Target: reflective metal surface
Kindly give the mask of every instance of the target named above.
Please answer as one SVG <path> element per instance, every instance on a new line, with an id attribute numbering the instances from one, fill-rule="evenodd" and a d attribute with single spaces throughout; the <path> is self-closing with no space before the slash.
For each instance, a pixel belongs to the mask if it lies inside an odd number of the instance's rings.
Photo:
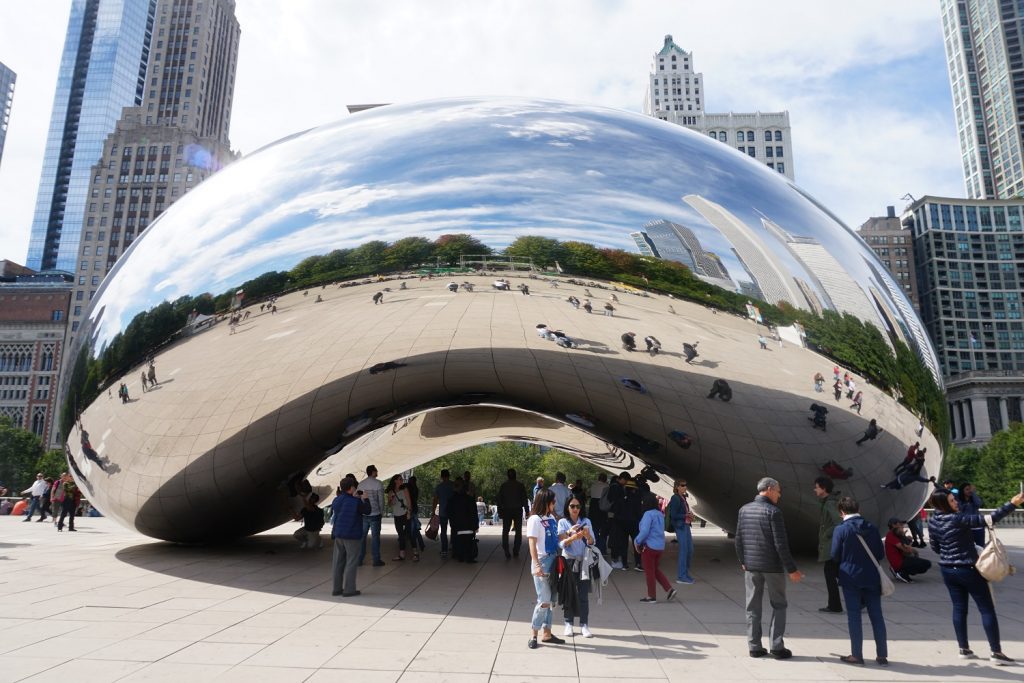
<path id="1" fill-rule="evenodd" d="M 782 343 L 752 320 L 677 298 L 571 270 L 497 272 L 501 258 L 485 263 L 468 251 L 452 260 L 476 271 L 441 277 L 397 279 L 403 257 L 373 242 L 466 233 L 496 251 L 527 235 L 635 252 L 647 225 L 658 253 L 687 264 L 710 302 L 718 286 L 807 314 L 835 311 L 856 316 L 878 330 L 884 354 L 905 341 L 925 368 L 935 369 L 935 357 L 909 305 L 865 244 L 786 179 L 715 140 L 639 115 L 550 101 L 450 100 L 376 109 L 282 140 L 232 165 L 181 199 L 144 233 L 106 279 L 76 340 L 62 390 L 69 457 L 76 477 L 99 510 L 151 536 L 188 543 L 256 533 L 289 519 L 289 482 L 308 476 L 328 492 L 342 474 L 375 462 L 383 477 L 471 444 L 507 439 L 556 445 L 615 471 L 651 467 L 665 478 L 687 477 L 699 514 L 728 529 L 764 474 L 783 482 L 783 505 L 795 543 L 813 543 L 819 511 L 810 484 L 830 459 L 849 473 L 836 484 L 876 520 L 913 515 L 927 492 L 920 483 L 895 491 L 880 489 L 915 440 L 928 450 L 924 475 L 938 472 L 941 448 L 929 430 L 917 437 L 918 416 L 858 374 L 862 413 L 831 394 L 833 360 L 800 345 L 799 329 L 782 328 Z M 809 422 L 812 402 L 828 406 L 827 432 Z M 856 443 L 873 417 L 883 429 L 876 439 Z M 158 383 L 143 392 L 141 376 L 151 365 Z M 659 354 L 644 352 L 646 335 L 659 340 Z M 634 332 L 638 351 L 624 349 L 624 333 Z M 814 374 L 826 376 L 825 394 L 814 391 Z M 537 333 L 541 322 L 569 339 Z M 689 363 L 682 343 L 699 342 Z M 530 267 L 521 250 L 513 262 Z"/>

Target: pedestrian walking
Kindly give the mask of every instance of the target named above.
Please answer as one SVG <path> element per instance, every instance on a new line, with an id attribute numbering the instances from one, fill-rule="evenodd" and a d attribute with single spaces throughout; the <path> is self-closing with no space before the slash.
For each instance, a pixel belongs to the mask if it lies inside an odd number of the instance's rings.
<path id="1" fill-rule="evenodd" d="M 878 562 L 884 557 L 884 550 L 877 527 L 859 515 L 859 503 L 848 495 L 839 501 L 838 508 L 843 520 L 833 534 L 831 550 L 832 559 L 839 564 L 839 582 L 842 587 L 847 610 L 849 634 L 852 654 L 840 657 L 841 662 L 863 666 L 863 636 L 861 611 L 867 610 L 872 627 L 876 652 L 876 663 L 888 667 L 887 636 L 881 603 L 881 576 Z"/>
<path id="2" fill-rule="evenodd" d="M 57 523 L 57 528 L 58 532 L 63 531 L 64 521 L 66 517 L 68 520 L 68 529 L 71 533 L 77 530 L 74 527 L 74 522 L 81 496 L 80 490 L 77 486 L 73 479 L 69 474 L 65 474 L 61 483 L 61 487 L 63 490 L 63 498 L 61 506 L 61 513 Z"/>
<path id="3" fill-rule="evenodd" d="M 853 402 L 850 409 L 856 409 L 858 416 L 861 412 L 863 404 L 863 391 L 857 391 L 853 398 Z"/>
<path id="4" fill-rule="evenodd" d="M 876 439 L 879 434 L 884 430 L 877 425 L 876 419 L 871 419 L 868 426 L 863 435 L 856 443 L 859 447 L 864 441 Z"/>
<path id="5" fill-rule="evenodd" d="M 439 518 L 441 545 L 441 559 L 447 559 L 449 548 L 449 516 L 448 505 L 455 492 L 453 483 L 450 479 L 450 472 L 447 468 L 440 472 L 440 481 L 435 488 L 431 510 L 437 509 Z"/>
<path id="6" fill-rule="evenodd" d="M 758 342 L 761 350 L 768 350 L 767 343 L 767 339 L 763 335 L 759 334 L 758 337 Z"/>
<path id="7" fill-rule="evenodd" d="M 383 303 L 383 298 L 384 294 L 380 290 L 374 294 L 372 298 L 374 305 L 381 304 Z"/>
<path id="8" fill-rule="evenodd" d="M 140 379 L 142 387 L 144 393 L 148 390 L 148 378 L 144 369 L 141 373 Z"/>
<path id="9" fill-rule="evenodd" d="M 589 491 L 590 500 L 587 507 L 588 515 L 595 533 L 595 544 L 602 553 L 606 552 L 609 523 L 608 512 L 601 507 L 601 500 L 606 498 L 605 494 L 608 488 L 607 475 L 602 471 L 591 485 Z"/>
<path id="10" fill-rule="evenodd" d="M 354 477 L 349 476 L 341 480 L 339 494 L 332 503 L 332 540 L 333 544 L 332 571 L 333 583 L 332 596 L 352 597 L 360 594 L 356 587 L 357 569 L 360 563 L 362 549 L 365 544 L 365 533 L 364 518 L 371 513 L 371 504 L 365 491 L 357 492 L 357 483 Z"/>
<path id="11" fill-rule="evenodd" d="M 392 561 L 404 561 L 407 540 L 411 542 L 414 562 L 419 562 L 419 549 L 410 531 L 410 523 L 412 504 L 410 496 L 401 474 L 396 474 L 391 479 L 386 489 L 387 498 L 391 508 L 399 546 L 399 553 Z"/>
<path id="12" fill-rule="evenodd" d="M 646 596 L 639 602 L 646 603 L 656 603 L 656 583 L 666 591 L 666 601 L 675 599 L 676 592 L 660 568 L 660 560 L 665 548 L 664 514 L 658 509 L 656 497 L 652 494 L 643 497 L 644 513 L 640 520 L 639 529 L 634 541 L 635 550 L 640 554 L 646 581 Z"/>
<path id="13" fill-rule="evenodd" d="M 614 312 L 615 308 L 610 302 L 606 302 L 603 307 L 604 311 L 604 315 L 609 317 L 613 317 Z"/>
<path id="14" fill-rule="evenodd" d="M 747 632 L 749 656 L 757 658 L 769 654 L 778 659 L 789 659 L 793 654 L 784 644 L 787 605 L 785 575 L 794 583 L 803 580 L 803 574 L 798 570 L 791 553 L 783 517 L 778 505 L 781 495 L 781 485 L 773 478 L 765 477 L 757 482 L 757 495 L 753 502 L 740 507 L 735 538 L 736 553 L 744 573 Z M 762 647 L 762 623 L 763 597 L 766 588 L 772 611 L 770 621 L 770 651 Z"/>
<path id="15" fill-rule="evenodd" d="M 530 505 L 525 487 L 522 482 L 518 481 L 516 470 L 510 468 L 507 472 L 507 479 L 499 489 L 497 500 L 498 513 L 502 523 L 502 546 L 506 560 L 519 556 L 522 542 L 522 522 L 524 514 L 528 516 Z M 510 554 L 509 541 L 509 531 L 514 529 L 514 544 Z"/>
<path id="16" fill-rule="evenodd" d="M 990 661 L 997 665 L 1007 665 L 1015 662 L 1002 652 L 998 620 L 989 583 L 977 570 L 978 551 L 973 539 L 972 528 L 986 525 L 985 516 L 961 513 L 956 495 L 950 491 L 940 489 L 933 492 L 929 500 L 934 510 L 928 522 L 929 542 L 932 550 L 939 555 L 940 572 L 950 596 L 953 608 L 952 619 L 961 659 L 975 659 L 976 655 L 970 648 L 967 631 L 968 597 L 972 598 L 981 615 L 982 624 L 991 650 Z M 991 513 L 990 518 L 993 525 L 1024 504 L 1024 493 L 1020 493 Z"/>
<path id="17" fill-rule="evenodd" d="M 42 522 L 45 518 L 45 513 L 41 512 L 42 498 L 43 494 L 47 486 L 43 473 L 37 473 L 36 478 L 32 485 L 21 492 L 22 495 L 29 494 L 31 498 L 29 506 L 23 522 L 29 522 L 36 511 L 40 510 L 41 517 L 36 521 Z"/>

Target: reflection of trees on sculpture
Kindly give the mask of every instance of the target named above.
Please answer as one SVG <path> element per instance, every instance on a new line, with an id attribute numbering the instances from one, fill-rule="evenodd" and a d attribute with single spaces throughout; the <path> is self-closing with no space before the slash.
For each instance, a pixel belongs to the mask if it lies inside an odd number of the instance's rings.
<path id="1" fill-rule="evenodd" d="M 457 265 L 461 256 L 491 255 L 492 250 L 470 234 L 443 235 L 432 242 L 422 237 L 409 237 L 390 243 L 378 240 L 305 258 L 287 272 L 271 271 L 227 289 L 215 297 L 209 294 L 166 302 L 138 316 L 101 351 L 101 360 L 80 369 L 77 362 L 71 387 L 80 387 L 78 396 L 65 397 L 65 433 L 76 407 L 88 406 L 104 385 L 145 359 L 184 327 L 192 309 L 204 314 L 226 311 L 235 292 L 244 288 L 249 304 L 296 289 L 313 287 L 361 277 L 397 272 L 421 266 Z M 948 432 L 943 393 L 918 356 L 897 338 L 886 339 L 878 328 L 851 315 L 827 310 L 822 316 L 787 305 L 756 302 L 766 324 L 786 326 L 796 322 L 803 324 L 809 346 L 861 375 L 923 416 L 933 432 L 943 439 Z M 600 248 L 588 243 L 523 235 L 506 247 L 503 255 L 531 262 L 551 271 L 558 265 L 564 274 L 613 281 L 744 316 L 751 298 L 706 282 L 694 276 L 686 266 L 678 262 L 643 256 L 618 249 Z"/>

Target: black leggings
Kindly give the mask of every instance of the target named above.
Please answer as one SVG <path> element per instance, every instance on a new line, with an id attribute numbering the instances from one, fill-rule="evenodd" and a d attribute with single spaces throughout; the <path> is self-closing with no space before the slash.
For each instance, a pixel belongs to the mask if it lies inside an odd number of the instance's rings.
<path id="1" fill-rule="evenodd" d="M 400 552 L 404 552 L 406 548 L 406 541 L 409 534 L 409 519 L 408 514 L 400 516 L 394 516 L 394 523 L 398 537 L 399 549 Z"/>

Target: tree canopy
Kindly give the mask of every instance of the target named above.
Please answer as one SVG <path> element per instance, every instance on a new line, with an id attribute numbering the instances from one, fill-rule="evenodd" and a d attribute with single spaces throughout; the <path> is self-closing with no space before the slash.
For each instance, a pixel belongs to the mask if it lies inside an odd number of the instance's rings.
<path id="1" fill-rule="evenodd" d="M 33 483 L 37 472 L 36 465 L 43 453 L 43 449 L 39 437 L 27 430 L 14 426 L 10 418 L 6 416 L 0 416 L 0 484 L 9 489 L 12 495 L 16 495 Z"/>
<path id="2" fill-rule="evenodd" d="M 951 479 L 959 486 L 969 482 L 974 484 L 986 507 L 999 507 L 1019 491 L 1020 482 L 1024 480 L 1024 424 L 1013 422 L 1008 429 L 997 433 L 987 444 L 978 448 L 950 447 L 946 452 L 941 475 L 943 479 Z"/>

